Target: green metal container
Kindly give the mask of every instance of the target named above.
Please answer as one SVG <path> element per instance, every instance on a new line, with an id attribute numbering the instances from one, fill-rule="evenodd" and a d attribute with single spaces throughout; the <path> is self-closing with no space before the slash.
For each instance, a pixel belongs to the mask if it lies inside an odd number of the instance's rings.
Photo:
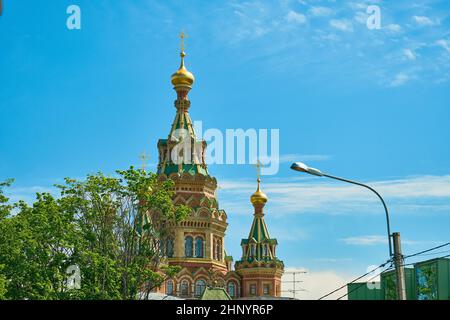
<path id="1" fill-rule="evenodd" d="M 384 272 L 381 275 L 381 289 L 383 300 L 397 300 L 396 281 L 396 274 L 394 269 L 390 271 Z M 405 275 L 406 295 L 407 300 L 416 300 L 415 287 L 415 283 L 414 268 L 404 268 Z"/>
<path id="2" fill-rule="evenodd" d="M 414 265 L 416 282 L 416 296 L 417 300 L 450 300 L 450 259 L 438 258 L 417 263 Z"/>
<path id="3" fill-rule="evenodd" d="M 382 300 L 382 296 L 380 286 L 380 282 L 372 282 L 368 283 L 364 282 L 354 282 L 356 283 L 347 284 L 348 300 Z"/>

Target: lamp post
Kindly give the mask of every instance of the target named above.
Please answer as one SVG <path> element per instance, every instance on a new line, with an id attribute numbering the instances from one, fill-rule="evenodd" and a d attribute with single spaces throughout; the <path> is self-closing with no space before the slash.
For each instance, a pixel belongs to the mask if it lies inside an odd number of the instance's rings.
<path id="1" fill-rule="evenodd" d="M 395 233 L 391 235 L 389 217 L 389 213 L 388 209 L 384 200 L 381 196 L 376 190 L 369 186 L 362 183 L 338 177 L 334 176 L 324 173 L 318 169 L 310 167 L 303 163 L 299 162 L 296 162 L 291 165 L 291 169 L 297 171 L 307 173 L 316 176 L 329 178 L 345 182 L 356 185 L 361 186 L 370 190 L 377 195 L 377 196 L 381 201 L 385 210 L 388 239 L 389 257 L 394 260 L 395 267 L 396 271 L 397 283 L 396 287 L 397 289 L 397 296 L 398 300 L 406 300 L 405 281 L 403 264 L 403 257 L 401 252 L 400 237 L 399 233 Z M 394 241 L 395 243 L 393 252 L 391 241 L 391 237 L 394 237 Z"/>

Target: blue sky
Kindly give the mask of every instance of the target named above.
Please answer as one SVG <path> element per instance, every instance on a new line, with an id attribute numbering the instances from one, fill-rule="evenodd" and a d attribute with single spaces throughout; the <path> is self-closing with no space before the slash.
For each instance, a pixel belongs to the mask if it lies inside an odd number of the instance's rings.
<path id="1" fill-rule="evenodd" d="M 404 252 L 411 253 L 449 241 L 450 219 L 450 24 L 448 1 L 244 1 L 151 1 L 73 0 L 47 1 L 3 0 L 4 8 L 0 23 L 0 179 L 11 177 L 17 179 L 9 194 L 14 199 L 31 199 L 35 191 L 52 191 L 52 185 L 67 176 L 80 177 L 99 170 L 108 173 L 133 165 L 140 165 L 139 154 L 145 150 L 155 163 L 157 139 L 167 137 L 175 112 L 170 76 L 179 66 L 179 32 L 183 29 L 188 34 L 186 63 L 197 79 L 190 94 L 192 119 L 203 121 L 203 128 L 279 129 L 282 162 L 278 176 L 263 177 L 263 188 L 269 197 L 266 219 L 272 236 L 279 239 L 279 254 L 288 268 L 307 268 L 311 274 L 331 273 L 330 290 L 341 281 L 363 273 L 369 265 L 379 264 L 387 258 L 384 215 L 381 205 L 371 192 L 332 181 L 299 175 L 288 169 L 291 161 L 300 160 L 329 173 L 370 183 L 384 196 L 391 211 L 392 230 L 401 232 Z M 255 189 L 255 169 L 249 165 L 212 165 L 209 172 L 219 180 L 219 204 L 227 211 L 230 223 L 226 243 L 227 251 L 238 260 L 240 253 L 239 240 L 247 235 L 252 219 L 252 208 L 248 198 Z M 71 3 L 81 7 L 81 30 L 68 30 L 66 9 Z M 369 30 L 366 26 L 368 4 L 381 7 L 381 30 Z M 320 289 L 310 287 L 311 297 Z"/>

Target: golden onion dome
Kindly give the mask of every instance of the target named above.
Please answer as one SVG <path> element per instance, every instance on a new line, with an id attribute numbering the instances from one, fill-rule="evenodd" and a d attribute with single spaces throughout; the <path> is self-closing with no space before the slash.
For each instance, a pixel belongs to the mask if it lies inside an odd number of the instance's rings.
<path id="1" fill-rule="evenodd" d="M 260 179 L 258 179 L 258 187 L 256 191 L 252 195 L 250 198 L 250 200 L 253 205 L 258 204 L 264 204 L 266 203 L 268 199 L 267 195 L 263 192 L 261 191 L 260 186 Z"/>
<path id="2" fill-rule="evenodd" d="M 184 61 L 185 53 L 183 50 L 180 54 L 181 58 L 181 63 L 180 67 L 171 77 L 171 81 L 174 86 L 174 87 L 178 87 L 183 86 L 191 87 L 195 80 L 194 75 L 185 68 Z"/>

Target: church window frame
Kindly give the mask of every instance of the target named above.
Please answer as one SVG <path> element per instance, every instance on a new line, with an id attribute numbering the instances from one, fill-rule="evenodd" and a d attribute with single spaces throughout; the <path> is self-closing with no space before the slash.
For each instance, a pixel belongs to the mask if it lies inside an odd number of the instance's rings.
<path id="1" fill-rule="evenodd" d="M 181 281 L 180 286 L 180 296 L 185 297 L 189 296 L 189 290 L 190 284 L 188 280 L 186 279 L 185 279 Z"/>
<path id="2" fill-rule="evenodd" d="M 166 294 L 169 295 L 173 295 L 174 293 L 174 284 L 173 280 L 168 280 L 166 283 Z"/>
<path id="3" fill-rule="evenodd" d="M 169 237 L 167 240 L 166 251 L 166 255 L 168 258 L 172 258 L 174 254 L 174 241 L 173 237 Z"/>
<path id="4" fill-rule="evenodd" d="M 263 295 L 270 295 L 270 284 L 263 284 Z"/>
<path id="5" fill-rule="evenodd" d="M 257 288 L 256 284 L 252 283 L 254 284 L 250 284 L 249 287 L 249 294 L 252 296 L 256 296 L 257 292 Z"/>
<path id="6" fill-rule="evenodd" d="M 194 293 L 195 297 L 201 297 L 206 288 L 206 281 L 203 279 L 198 279 L 195 283 L 195 288 Z"/>
<path id="7" fill-rule="evenodd" d="M 195 245 L 195 257 L 198 258 L 204 258 L 204 241 L 203 237 L 199 236 L 197 236 L 194 241 Z"/>
<path id="8" fill-rule="evenodd" d="M 193 237 L 189 235 L 185 237 L 185 242 L 184 240 L 185 248 L 185 257 L 189 258 L 192 257 L 193 257 Z"/>
<path id="9" fill-rule="evenodd" d="M 227 285 L 227 291 L 230 296 L 230 297 L 235 298 L 237 297 L 237 293 L 236 295 L 237 290 L 237 286 L 235 282 L 233 281 L 229 281 Z"/>

